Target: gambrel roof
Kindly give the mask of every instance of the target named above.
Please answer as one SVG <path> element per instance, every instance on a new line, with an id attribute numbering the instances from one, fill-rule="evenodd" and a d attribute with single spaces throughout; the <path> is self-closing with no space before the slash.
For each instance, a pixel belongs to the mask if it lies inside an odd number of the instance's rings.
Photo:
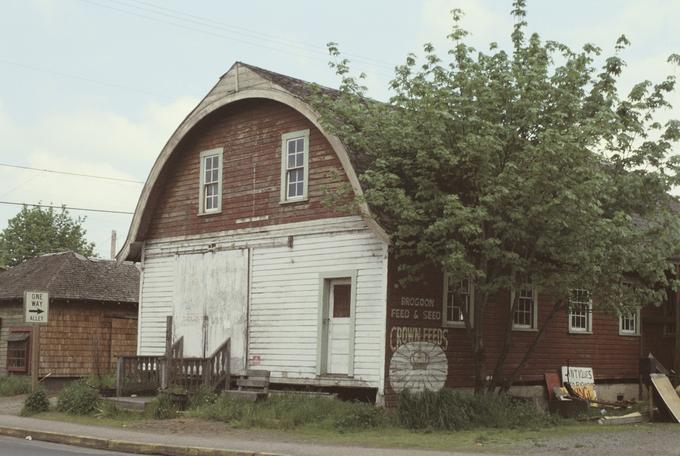
<path id="1" fill-rule="evenodd" d="M 318 90 L 327 93 L 337 93 L 336 90 L 324 87 L 237 61 L 184 120 L 170 138 L 160 153 L 151 171 L 140 196 L 126 241 L 118 256 L 118 260 L 140 261 L 142 243 L 152 215 L 155 195 L 163 171 L 180 142 L 198 123 L 217 110 L 237 101 L 249 99 L 267 99 L 282 103 L 294 109 L 304 116 L 321 132 L 335 152 L 352 187 L 355 194 L 360 197 L 363 193 L 358 177 L 361 171 L 361 158 L 353 153 L 335 136 L 325 131 L 320 123 L 318 115 L 310 105 L 310 97 Z M 368 226 L 385 242 L 389 242 L 388 236 L 373 218 L 367 204 L 362 201 L 359 208 Z"/>
<path id="2" fill-rule="evenodd" d="M 50 299 L 85 300 L 90 301 L 138 303 L 139 294 L 139 270 L 133 263 L 108 260 L 90 259 L 71 251 L 59 253 L 48 254 L 32 258 L 0 273 L 0 300 L 23 299 L 24 291 L 48 291 Z"/>

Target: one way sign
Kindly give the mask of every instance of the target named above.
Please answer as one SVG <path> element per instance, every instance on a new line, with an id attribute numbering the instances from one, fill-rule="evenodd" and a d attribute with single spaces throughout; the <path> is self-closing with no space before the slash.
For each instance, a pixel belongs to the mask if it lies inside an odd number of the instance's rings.
<path id="1" fill-rule="evenodd" d="M 48 323 L 49 307 L 49 297 L 47 292 L 35 291 L 26 291 L 24 295 L 25 322 L 30 323 Z"/>

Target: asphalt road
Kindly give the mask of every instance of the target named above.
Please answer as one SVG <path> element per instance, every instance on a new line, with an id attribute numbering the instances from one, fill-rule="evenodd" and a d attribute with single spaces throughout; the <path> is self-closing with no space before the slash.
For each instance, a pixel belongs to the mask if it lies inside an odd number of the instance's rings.
<path id="1" fill-rule="evenodd" d="M 69 446 L 36 441 L 30 441 L 26 440 L 0 436 L 0 456 L 34 456 L 38 455 L 53 456 L 118 456 L 134 456 L 127 453 L 110 452 Z"/>

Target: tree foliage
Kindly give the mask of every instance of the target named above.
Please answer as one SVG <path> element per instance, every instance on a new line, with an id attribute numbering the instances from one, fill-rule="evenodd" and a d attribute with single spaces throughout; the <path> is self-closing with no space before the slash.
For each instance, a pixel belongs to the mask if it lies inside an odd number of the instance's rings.
<path id="1" fill-rule="evenodd" d="M 680 138 L 680 121 L 657 122 L 656 113 L 670 108 L 667 98 L 677 83 L 672 75 L 657 83 L 642 81 L 626 95 L 619 94 L 618 83 L 626 64 L 621 55 L 629 43 L 622 35 L 610 56 L 604 57 L 600 48 L 588 43 L 578 50 L 527 32 L 525 0 L 513 2 L 514 29 L 511 34 L 512 50 L 508 53 L 493 42 L 487 51 L 478 51 L 466 43 L 467 32 L 461 26 L 462 12 L 455 9 L 446 61 L 437 55 L 432 44 L 425 44 L 423 61 L 411 53 L 397 69 L 389 87 L 394 94 L 386 104 L 367 99 L 361 76 L 354 77 L 335 44 L 328 45 L 335 60 L 331 65 L 342 79 L 340 93 L 332 97 L 320 92 L 314 101 L 325 127 L 370 163 L 360 177 L 365 191 L 364 197 L 391 236 L 395 252 L 409 267 L 409 274 L 416 277 L 420 268 L 432 265 L 457 278 L 472 278 L 475 290 L 474 327 L 467 327 L 476 363 L 475 373 L 479 390 L 484 379 L 485 349 L 484 318 L 487 301 L 497 293 L 530 282 L 539 290 L 549 290 L 556 300 L 555 312 L 566 307 L 571 288 L 592 289 L 595 306 L 616 311 L 664 301 L 668 289 L 676 287 L 669 256 L 677 251 L 680 230 L 670 190 L 679 183 L 680 158 L 672 149 Z M 676 54 L 668 62 L 680 63 Z M 493 374 L 501 374 L 500 364 Z"/>
<path id="2" fill-rule="evenodd" d="M 39 206 L 30 207 L 24 206 L 19 213 L 8 221 L 8 225 L 0 234 L 0 265 L 14 266 L 30 258 L 44 254 L 70 250 L 89 257 L 94 256 L 94 244 L 86 241 L 86 231 L 83 227 L 84 217 L 72 218 L 64 207 L 59 212 L 51 208 L 43 208 Z"/>

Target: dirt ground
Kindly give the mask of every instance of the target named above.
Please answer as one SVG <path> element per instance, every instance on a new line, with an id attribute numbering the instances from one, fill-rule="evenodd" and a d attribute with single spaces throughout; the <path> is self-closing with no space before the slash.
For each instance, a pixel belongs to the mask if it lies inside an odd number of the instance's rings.
<path id="1" fill-rule="evenodd" d="M 680 456 L 680 424 L 668 423 L 648 423 L 621 427 L 602 428 L 596 427 L 590 432 L 544 438 L 532 441 L 528 441 L 512 446 L 511 452 L 515 454 L 532 455 L 574 454 L 581 456 L 600 455 L 633 456 L 649 455 L 660 456 Z"/>

